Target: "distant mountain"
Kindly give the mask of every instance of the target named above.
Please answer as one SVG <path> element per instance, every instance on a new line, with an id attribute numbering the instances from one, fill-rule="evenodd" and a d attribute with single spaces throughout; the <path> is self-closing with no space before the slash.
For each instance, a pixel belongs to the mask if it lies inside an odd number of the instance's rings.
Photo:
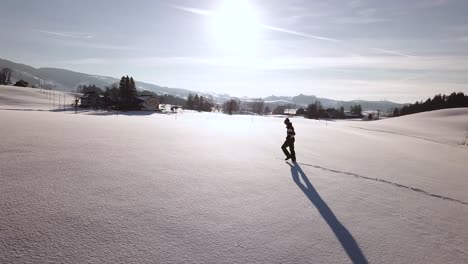
<path id="1" fill-rule="evenodd" d="M 12 81 L 14 82 L 21 79 L 26 81 L 33 86 L 39 86 L 41 81 L 44 81 L 47 86 L 66 91 L 75 91 L 78 86 L 83 85 L 89 85 L 94 84 L 99 87 L 103 88 L 119 81 L 119 78 L 86 74 L 63 69 L 53 68 L 35 68 L 27 65 L 21 64 L 6 60 L 0 58 L 0 68 L 4 68 L 6 67 L 12 69 Z M 137 81 L 136 84 L 138 89 L 151 91 L 160 94 L 169 94 L 181 97 L 187 97 L 189 93 L 197 93 L 204 96 L 212 97 L 216 100 L 223 100 L 227 95 L 223 95 L 211 94 L 184 89 L 164 87 L 153 84 Z"/>
<path id="2" fill-rule="evenodd" d="M 47 86 L 64 91 L 75 91 L 79 85 L 89 85 L 94 84 L 99 87 L 103 88 L 119 81 L 118 78 L 81 73 L 63 69 L 53 68 L 36 68 L 6 60 L 0 58 L 0 68 L 8 68 L 12 69 L 12 81 L 25 80 L 33 86 L 40 86 L 41 79 Z M 271 108 L 280 105 L 294 105 L 298 107 L 304 107 L 318 100 L 326 108 L 338 108 L 342 106 L 348 111 L 353 104 L 361 104 L 363 110 L 375 110 L 390 111 L 396 107 L 400 108 L 404 105 L 386 101 L 365 101 L 361 100 L 353 101 L 340 101 L 324 98 L 318 98 L 312 95 L 305 95 L 301 94 L 293 97 L 283 96 L 269 96 L 263 99 Z M 160 94 L 168 94 L 185 98 L 191 93 L 197 93 L 206 97 L 211 97 L 216 103 L 222 103 L 232 97 L 227 94 L 222 94 L 199 92 L 186 89 L 164 87 L 153 84 L 136 81 L 137 89 L 144 90 L 148 90 Z M 250 101 L 255 99 L 243 97 L 241 101 Z"/>
<path id="3" fill-rule="evenodd" d="M 6 60 L 0 59 L 0 68 L 4 68 L 6 67 L 12 69 L 12 81 L 16 81 L 21 79 L 26 81 L 33 86 L 39 86 L 41 81 L 44 81 L 46 85 L 62 90 L 71 91 L 75 90 L 80 85 L 87 84 L 95 84 L 100 87 L 111 84 L 117 80 L 116 78 L 95 76 L 61 69 L 51 68 L 36 68 L 26 65 L 13 62 Z"/>
<path id="4" fill-rule="evenodd" d="M 352 105 L 359 104 L 361 105 L 364 111 L 369 110 L 380 110 L 386 112 L 390 112 L 394 109 L 396 108 L 400 108 L 404 106 L 404 104 L 400 104 L 389 101 L 384 100 L 380 101 L 369 101 L 359 100 L 355 100 L 353 101 L 338 101 L 339 105 L 344 107 L 344 109 L 349 110 Z"/>
<path id="5" fill-rule="evenodd" d="M 300 94 L 300 95 L 293 97 L 292 96 L 292 101 L 297 104 L 303 105 L 307 105 L 312 103 L 319 99 L 315 96 L 311 95 L 306 95 Z"/>
<path id="6" fill-rule="evenodd" d="M 265 103 L 270 106 L 273 107 L 280 105 L 289 105 L 299 107 L 305 107 L 310 104 L 320 101 L 320 102 L 324 108 L 335 108 L 344 107 L 348 111 L 352 105 L 360 104 L 364 110 L 373 110 L 390 111 L 396 108 L 400 108 L 404 105 L 388 101 L 368 101 L 362 100 L 344 101 L 334 100 L 326 98 L 319 98 L 315 96 L 311 95 L 305 95 L 301 94 L 293 97 L 283 96 L 271 96 L 264 98 Z"/>

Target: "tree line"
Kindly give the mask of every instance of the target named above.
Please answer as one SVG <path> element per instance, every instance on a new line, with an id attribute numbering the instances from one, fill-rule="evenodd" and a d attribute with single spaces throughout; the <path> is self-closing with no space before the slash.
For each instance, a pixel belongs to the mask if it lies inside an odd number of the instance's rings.
<path id="1" fill-rule="evenodd" d="M 203 96 L 199 96 L 198 94 L 193 95 L 191 92 L 188 96 L 185 106 L 186 109 L 199 111 L 210 112 L 211 112 L 214 106 L 215 106 L 212 99 L 211 98 L 207 98 Z"/>
<path id="2" fill-rule="evenodd" d="M 95 92 L 98 94 L 103 95 L 104 91 L 100 88 L 93 84 L 91 85 L 79 85 L 76 90 L 78 93 L 82 93 Z"/>
<path id="3" fill-rule="evenodd" d="M 265 102 L 260 98 L 248 102 L 246 101 L 242 102 L 238 99 L 236 98 L 232 98 L 222 104 L 222 112 L 231 115 L 234 113 L 263 115 L 271 112 L 271 111 L 269 107 L 265 105 Z"/>
<path id="4" fill-rule="evenodd" d="M 125 111 L 132 110 L 137 110 L 139 109 L 137 97 L 138 95 L 135 82 L 133 77 L 126 76 L 122 76 L 118 84 L 116 83 L 110 85 L 105 87 L 104 91 L 100 88 L 93 85 L 85 86 L 81 87 L 80 92 L 86 93 L 87 92 L 95 92 L 100 95 L 103 95 L 104 102 L 105 108 L 112 108 L 121 110 Z"/>
<path id="5" fill-rule="evenodd" d="M 326 110 L 318 99 L 317 101 L 311 104 L 304 108 L 300 107 L 296 112 L 296 115 L 300 116 L 304 116 L 305 118 L 312 119 L 326 118 L 337 119 L 342 119 L 347 118 L 344 107 L 342 106 L 337 109 L 333 108 L 328 108 Z M 350 111 L 352 115 L 351 117 L 362 117 L 362 107 L 359 103 L 350 107 Z M 292 106 L 278 106 L 273 110 L 273 114 L 280 115 L 284 114 L 286 109 L 293 108 Z"/>
<path id="6" fill-rule="evenodd" d="M 162 95 L 159 95 L 151 91 L 144 90 L 140 91 L 137 90 L 135 80 L 127 75 L 122 77 L 118 83 L 114 83 L 102 89 L 93 84 L 91 85 L 81 85 L 77 88 L 77 92 L 84 93 L 94 92 L 102 96 L 105 108 L 111 108 L 125 111 L 132 110 L 139 110 L 140 106 L 139 105 L 140 101 L 138 99 L 139 96 L 153 96 L 158 99 L 159 103 L 163 104 L 182 105 L 186 105 L 186 100 L 175 96 L 166 94 Z"/>
<path id="7" fill-rule="evenodd" d="M 393 111 L 393 117 L 423 112 L 442 109 L 451 108 L 464 107 L 468 107 L 468 95 L 466 95 L 462 92 L 454 92 L 447 96 L 439 94 L 434 96 L 433 99 L 429 98 L 425 101 L 418 101 L 413 104 L 406 105 L 401 108 L 395 108 Z"/>
<path id="8" fill-rule="evenodd" d="M 103 90 L 95 85 L 83 85 L 78 87 L 77 91 L 82 93 L 91 92 L 95 92 L 104 97 L 105 107 L 112 107 L 122 110 L 138 110 L 138 105 L 137 96 L 150 95 L 156 97 L 161 104 L 169 104 L 182 106 L 186 109 L 199 111 L 210 112 L 214 110 L 222 110 L 223 113 L 231 115 L 235 113 L 240 114 L 253 114 L 262 115 L 271 113 L 279 115 L 285 114 L 285 109 L 295 108 L 291 106 L 278 106 L 272 111 L 261 98 L 250 101 L 241 101 L 236 98 L 232 98 L 221 105 L 216 105 L 212 99 L 198 94 L 189 94 L 186 100 L 178 97 L 166 94 L 160 95 L 150 91 L 146 91 L 137 92 L 135 82 L 132 77 L 127 76 L 123 76 L 118 84 L 114 83 Z M 296 115 L 300 115 L 310 119 L 326 118 L 339 119 L 346 118 L 344 106 L 337 109 L 331 108 L 325 109 L 319 100 L 314 103 L 310 104 L 305 108 L 300 108 L 296 111 Z M 350 111 L 355 117 L 362 117 L 362 109 L 361 105 L 358 104 L 351 106 Z"/>
<path id="9" fill-rule="evenodd" d="M 222 107 L 223 113 L 225 113 L 231 115 L 234 113 L 239 111 L 240 109 L 240 100 L 236 99 L 231 99 L 223 103 Z"/>

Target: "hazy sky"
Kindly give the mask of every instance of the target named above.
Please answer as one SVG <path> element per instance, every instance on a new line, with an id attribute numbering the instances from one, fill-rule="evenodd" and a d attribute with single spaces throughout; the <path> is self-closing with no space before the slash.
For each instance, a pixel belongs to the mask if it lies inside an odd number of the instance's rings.
<path id="1" fill-rule="evenodd" d="M 50 0 L 44 1 L 28 0 L 0 0 L 2 33 L 0 40 L 0 57 L 38 67 L 58 67 L 87 73 L 117 77 L 128 74 L 139 80 L 165 86 L 242 96 L 295 95 L 301 93 L 337 99 L 385 99 L 402 102 L 424 99 L 435 94 L 456 91 L 468 92 L 468 0 L 379 1 L 365 0 L 337 0 L 323 1 L 301 0 L 290 1 L 284 0 L 170 0 L 163 1 L 141 0 Z"/>

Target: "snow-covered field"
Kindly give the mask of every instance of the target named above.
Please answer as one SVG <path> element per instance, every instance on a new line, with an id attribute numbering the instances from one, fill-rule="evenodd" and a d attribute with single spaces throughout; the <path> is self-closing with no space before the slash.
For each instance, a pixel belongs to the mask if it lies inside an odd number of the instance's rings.
<path id="1" fill-rule="evenodd" d="M 39 111 L 47 111 L 63 109 L 64 99 L 66 107 L 70 107 L 74 103 L 75 93 L 56 91 L 48 91 L 39 89 L 9 86 L 0 86 L 0 110 L 11 110 L 32 111 L 30 110 Z"/>
<path id="2" fill-rule="evenodd" d="M 281 118 L 192 113 L 140 115 L 75 114 L 71 112 L 0 110 L 0 263 L 367 263 L 468 263 L 468 146 L 463 146 L 468 128 L 468 109 L 451 109 L 373 122 L 346 121 L 329 122 L 301 119 L 292 119 L 297 135 L 296 144 L 298 164 L 286 163 L 280 148 L 286 133 Z M 41 92 L 27 99 L 15 88 L 0 87 L 0 109 L 12 109 L 13 102 L 22 101 L 22 109 L 43 109 L 34 103 L 44 99 Z M 51 106 L 46 97 L 43 110 Z"/>

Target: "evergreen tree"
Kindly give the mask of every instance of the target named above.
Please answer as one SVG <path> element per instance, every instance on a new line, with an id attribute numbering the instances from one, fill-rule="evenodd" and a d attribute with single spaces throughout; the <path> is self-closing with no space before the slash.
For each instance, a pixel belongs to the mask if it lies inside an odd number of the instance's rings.
<path id="1" fill-rule="evenodd" d="M 345 117 L 344 107 L 342 105 L 340 108 L 340 117 L 343 118 Z"/>
<path id="2" fill-rule="evenodd" d="M 78 86 L 78 92 L 81 93 L 95 92 L 100 95 L 104 93 L 102 89 L 93 84 L 94 85 L 88 85 L 90 86 L 84 85 Z"/>
<path id="3" fill-rule="evenodd" d="M 200 96 L 199 98 L 198 94 L 196 94 L 193 100 L 194 110 L 199 110 L 200 102 Z"/>
<path id="4" fill-rule="evenodd" d="M 127 106 L 128 90 L 128 84 L 126 81 L 126 80 L 125 76 L 123 76 L 120 81 L 119 84 L 119 97 L 120 108 L 123 110 L 128 110 Z"/>
<path id="5" fill-rule="evenodd" d="M 205 108 L 206 107 L 205 104 L 205 99 L 202 95 L 201 97 L 200 95 L 199 104 L 198 110 L 201 111 L 206 111 Z"/>
<path id="6" fill-rule="evenodd" d="M 207 112 L 211 112 L 214 105 L 212 101 L 212 99 L 205 97 L 201 96 L 200 99 L 200 110 L 203 111 Z"/>
<path id="7" fill-rule="evenodd" d="M 279 106 L 275 107 L 275 109 L 273 109 L 272 113 L 275 115 L 283 115 L 285 111 L 286 107 L 284 106 Z"/>
<path id="8" fill-rule="evenodd" d="M 223 112 L 228 114 L 231 115 L 232 115 L 233 112 L 239 111 L 239 108 L 240 104 L 237 100 L 233 99 L 231 99 L 223 104 Z"/>
<path id="9" fill-rule="evenodd" d="M 360 104 L 356 104 L 358 105 L 352 105 L 350 109 L 350 112 L 353 114 L 357 115 L 362 116 L 362 108 Z"/>
<path id="10" fill-rule="evenodd" d="M 104 106 L 106 109 L 111 106 L 110 101 L 110 89 L 109 87 L 105 87 L 105 89 L 103 93 L 104 99 Z"/>
<path id="11" fill-rule="evenodd" d="M 318 119 L 319 117 L 319 113 L 322 112 L 323 108 L 321 103 L 319 102 L 321 101 L 316 101 L 315 103 L 311 104 L 308 105 L 305 111 L 305 117 L 311 119 Z"/>
<path id="12" fill-rule="evenodd" d="M 305 115 L 306 113 L 305 109 L 303 109 L 302 107 L 300 108 L 296 111 L 296 115 L 301 116 Z"/>
<path id="13" fill-rule="evenodd" d="M 130 77 L 129 84 L 129 89 L 132 103 L 134 103 L 135 99 L 138 95 L 138 94 L 135 81 L 134 81 L 133 77 Z M 127 77 L 128 79 L 128 76 Z"/>
<path id="14" fill-rule="evenodd" d="M 106 88 L 106 92 L 108 89 L 108 97 L 109 105 L 107 106 L 118 106 L 119 99 L 120 97 L 120 92 L 117 83 L 115 83 L 107 87 Z"/>
<path id="15" fill-rule="evenodd" d="M 131 110 L 136 108 L 136 99 L 137 93 L 136 86 L 134 80 L 127 75 L 122 77 L 119 83 L 120 101 L 120 108 L 123 110 Z"/>
<path id="16" fill-rule="evenodd" d="M 468 107 L 468 96 L 461 92 L 457 93 L 454 92 L 447 96 L 439 94 L 435 95 L 432 100 L 429 98 L 424 102 L 416 102 L 413 104 L 406 105 L 402 107 L 399 111 L 399 115 L 404 115 L 428 111 L 443 109 L 447 108 L 464 107 Z"/>
<path id="17" fill-rule="evenodd" d="M 252 112 L 256 113 L 257 114 L 262 115 L 264 112 L 264 101 L 260 98 L 258 99 L 252 103 Z"/>
<path id="18" fill-rule="evenodd" d="M 187 101 L 186 108 L 192 110 L 194 109 L 194 104 L 193 99 L 194 101 L 194 96 L 190 93 L 188 96 Z"/>

